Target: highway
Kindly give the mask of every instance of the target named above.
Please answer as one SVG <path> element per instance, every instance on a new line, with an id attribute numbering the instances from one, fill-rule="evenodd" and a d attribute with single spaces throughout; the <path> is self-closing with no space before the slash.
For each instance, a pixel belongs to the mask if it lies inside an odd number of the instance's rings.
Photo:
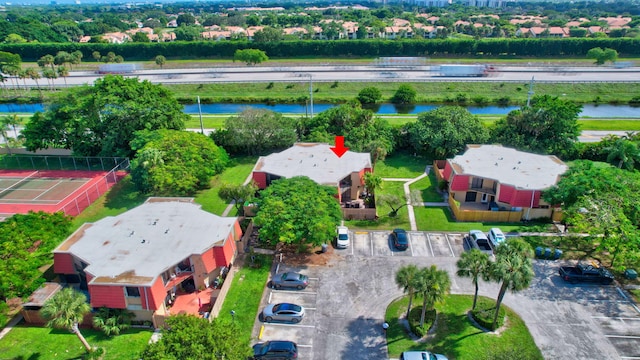
<path id="1" fill-rule="evenodd" d="M 387 66 L 336 66 L 332 65 L 322 66 L 307 66 L 276 67 L 272 66 L 243 66 L 188 69 L 162 69 L 139 70 L 133 73 L 122 75 L 135 77 L 158 84 L 180 84 L 242 82 L 306 82 L 310 80 L 318 82 L 346 81 L 353 82 L 422 82 L 445 81 L 509 82 L 527 82 L 534 78 L 536 82 L 640 82 L 640 67 L 617 69 L 610 67 L 564 67 L 498 66 L 489 77 L 442 77 L 435 66 L 415 66 L 411 67 Z M 91 72 L 71 72 L 66 79 L 55 79 L 55 86 L 73 86 L 92 83 L 102 75 Z M 47 80 L 43 78 L 38 81 L 41 87 L 47 86 Z M 35 81 L 26 79 L 26 85 L 32 87 L 36 85 Z M 16 84 L 21 87 L 25 85 L 21 79 Z"/>

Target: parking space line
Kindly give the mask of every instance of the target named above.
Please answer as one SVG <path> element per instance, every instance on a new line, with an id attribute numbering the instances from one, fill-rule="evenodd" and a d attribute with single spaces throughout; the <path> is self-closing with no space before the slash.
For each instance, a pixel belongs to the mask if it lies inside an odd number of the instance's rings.
<path id="1" fill-rule="evenodd" d="M 316 310 L 316 308 L 306 307 L 304 308 L 307 310 Z"/>
<path id="2" fill-rule="evenodd" d="M 592 316 L 593 319 L 605 319 L 624 320 L 631 320 L 640 321 L 640 318 L 622 317 L 617 317 L 599 316 Z"/>
<path id="3" fill-rule="evenodd" d="M 313 295 L 317 295 L 317 292 L 298 291 L 292 290 L 279 290 L 275 289 L 271 292 L 276 291 L 279 293 L 285 293 L 300 294 L 307 295 L 305 294 Z"/>
<path id="4" fill-rule="evenodd" d="M 451 252 L 453 258 L 454 256 L 455 258 L 455 254 L 452 248 L 449 238 L 448 234 L 445 234 L 445 237 L 447 241 L 447 243 Z"/>
<path id="5" fill-rule="evenodd" d="M 633 301 L 630 301 L 626 294 L 618 287 L 616 287 L 616 289 L 623 298 L 628 301 L 631 306 L 636 310 L 636 312 L 640 313 L 640 309 L 637 307 Z"/>
<path id="6" fill-rule="evenodd" d="M 313 346 L 311 345 L 305 345 L 297 344 L 297 347 L 310 348 Z"/>
<path id="7" fill-rule="evenodd" d="M 620 356 L 621 359 L 627 359 L 631 360 L 636 359 L 640 359 L 640 357 L 624 356 Z"/>
<path id="8" fill-rule="evenodd" d="M 372 258 L 374 255 L 373 242 L 372 233 L 370 232 L 368 237 L 369 237 L 371 253 Z"/>
<path id="9" fill-rule="evenodd" d="M 410 252 L 411 250 L 411 255 L 413 258 L 414 254 L 413 249 L 413 245 L 411 241 L 412 236 L 408 236 L 409 240 L 409 241 L 411 244 L 411 246 L 409 246 Z M 392 253 L 393 255 L 393 252 Z"/>
<path id="10" fill-rule="evenodd" d="M 431 251 L 432 257 L 435 257 L 431 243 L 431 240 L 429 234 L 427 234 L 427 238 L 430 251 Z"/>
<path id="11" fill-rule="evenodd" d="M 605 333 L 605 337 L 612 338 L 619 338 L 636 339 L 640 339 L 640 336 L 621 335 L 606 335 Z"/>
<path id="12" fill-rule="evenodd" d="M 298 327 L 311 328 L 315 328 L 315 325 L 308 325 L 292 324 L 282 323 L 273 322 L 269 323 L 266 323 L 264 324 L 273 325 L 289 327 Z"/>

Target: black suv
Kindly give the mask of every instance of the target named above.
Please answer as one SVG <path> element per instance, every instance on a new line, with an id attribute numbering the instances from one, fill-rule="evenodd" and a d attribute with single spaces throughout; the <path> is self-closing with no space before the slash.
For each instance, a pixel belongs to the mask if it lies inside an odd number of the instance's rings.
<path id="1" fill-rule="evenodd" d="M 289 341 L 269 341 L 257 344 L 253 346 L 254 354 L 254 359 L 297 359 L 298 355 L 297 344 L 293 342 Z"/>
<path id="2" fill-rule="evenodd" d="M 406 231 L 402 229 L 394 229 L 392 233 L 392 238 L 394 247 L 399 250 L 407 250 L 409 245 L 409 243 Z"/>

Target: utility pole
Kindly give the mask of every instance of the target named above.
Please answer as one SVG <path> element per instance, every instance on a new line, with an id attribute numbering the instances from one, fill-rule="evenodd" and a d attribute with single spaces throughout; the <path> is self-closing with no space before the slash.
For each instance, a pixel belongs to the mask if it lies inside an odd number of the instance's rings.
<path id="1" fill-rule="evenodd" d="M 309 84 L 310 102 L 310 118 L 313 118 L 314 114 L 313 105 L 313 91 L 312 74 L 308 74 L 309 78 Z"/>
<path id="2" fill-rule="evenodd" d="M 200 98 L 201 97 L 197 96 L 197 101 L 199 113 L 199 117 L 201 129 L 201 133 L 204 134 L 204 129 L 202 115 L 201 107 Z"/>
<path id="3" fill-rule="evenodd" d="M 535 81 L 533 75 L 531 81 L 529 85 L 529 90 L 527 94 L 527 102 L 526 106 L 529 107 L 531 99 L 534 94 L 533 88 L 534 84 Z"/>

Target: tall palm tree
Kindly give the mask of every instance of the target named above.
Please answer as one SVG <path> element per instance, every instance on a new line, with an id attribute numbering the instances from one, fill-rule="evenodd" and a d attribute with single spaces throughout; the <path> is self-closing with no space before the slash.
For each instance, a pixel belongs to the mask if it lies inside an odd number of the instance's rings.
<path id="1" fill-rule="evenodd" d="M 435 304 L 443 300 L 445 296 L 450 290 L 450 279 L 448 273 L 444 270 L 438 270 L 436 266 L 432 265 L 431 267 L 421 269 L 417 276 L 415 285 L 417 293 L 423 297 L 423 304 L 420 322 L 420 326 L 424 326 L 426 311 L 428 309 L 430 310 L 434 308 Z"/>
<path id="2" fill-rule="evenodd" d="M 638 146 L 637 142 L 623 138 L 619 138 L 610 146 L 604 149 L 608 153 L 607 162 L 615 165 L 619 168 L 624 168 L 628 170 L 633 170 L 637 162 L 640 162 L 640 149 Z"/>
<path id="3" fill-rule="evenodd" d="M 30 89 L 27 87 L 26 80 L 28 77 L 29 79 L 28 71 L 25 69 L 21 69 L 18 74 L 17 73 L 18 78 L 23 80 L 24 89 L 24 93 L 25 93 Z"/>
<path id="4" fill-rule="evenodd" d="M 0 134 L 2 137 L 5 143 L 6 148 L 9 155 L 11 155 L 12 154 L 10 144 L 9 146 L 9 141 L 8 132 L 10 128 L 9 122 L 5 119 L 8 117 L 6 117 L 1 120 L 0 121 Z"/>
<path id="5" fill-rule="evenodd" d="M 382 183 L 382 179 L 381 177 L 370 172 L 364 173 L 364 182 L 368 193 L 367 198 L 367 203 L 373 206 L 375 203 L 375 190 L 381 187 Z"/>
<path id="6" fill-rule="evenodd" d="M 55 70 L 52 70 L 47 68 L 42 70 L 42 76 L 46 78 L 51 90 L 54 90 L 54 79 L 57 78 L 57 74 Z"/>
<path id="7" fill-rule="evenodd" d="M 500 307 L 507 290 L 514 292 L 522 290 L 528 287 L 534 276 L 532 261 L 533 252 L 529 244 L 523 240 L 517 239 L 511 239 L 497 247 L 495 253 L 496 260 L 491 266 L 491 278 L 496 281 L 501 283 L 499 293 L 497 298 L 494 319 L 492 327 L 495 329 L 497 323 Z"/>
<path id="8" fill-rule="evenodd" d="M 407 309 L 406 316 L 407 320 L 412 306 L 412 301 L 415 294 L 415 284 L 417 276 L 419 270 L 416 265 L 407 265 L 402 267 L 396 272 L 395 281 L 398 287 L 402 288 L 404 293 L 408 294 L 409 298 L 409 303 Z"/>
<path id="9" fill-rule="evenodd" d="M 62 66 L 58 66 L 57 71 L 57 75 L 63 77 L 65 85 L 66 87 L 67 83 L 66 78 L 69 74 L 69 70 L 64 66 L 60 65 Z"/>
<path id="10" fill-rule="evenodd" d="M 57 293 L 51 298 L 45 302 L 40 312 L 43 318 L 48 320 L 46 326 L 56 328 L 66 329 L 75 334 L 82 343 L 87 352 L 91 351 L 91 347 L 81 333 L 78 326 L 86 314 L 90 312 L 91 308 L 85 295 L 70 288 L 65 288 Z"/>
<path id="11" fill-rule="evenodd" d="M 22 123 L 22 119 L 16 114 L 6 115 L 2 120 L 2 122 L 12 127 L 14 134 L 14 135 L 17 140 L 18 136 L 16 127 Z"/>
<path id="12" fill-rule="evenodd" d="M 472 310 L 474 310 L 476 306 L 479 287 L 477 282 L 481 276 L 485 280 L 489 280 L 489 276 L 490 260 L 488 254 L 484 253 L 477 249 L 473 249 L 470 251 L 464 252 L 456 264 L 458 269 L 456 274 L 461 277 L 467 277 L 471 278 L 475 288 Z"/>
<path id="13" fill-rule="evenodd" d="M 17 81 L 16 77 L 20 71 L 20 67 L 13 65 L 4 65 L 1 71 L 11 76 L 9 78 L 11 83 L 13 84 L 13 80 L 15 79 L 15 83 L 14 88 L 15 90 L 17 87 Z"/>
<path id="14" fill-rule="evenodd" d="M 29 78 L 35 81 L 36 85 L 37 88 L 40 94 L 40 97 L 42 97 L 42 91 L 39 85 L 38 81 L 41 77 L 38 71 L 34 68 L 28 68 L 27 70 L 27 74 Z"/>
<path id="15" fill-rule="evenodd" d="M 55 56 L 48 54 L 43 56 L 37 61 L 38 66 L 39 66 L 44 69 L 45 67 L 50 66 L 53 71 L 54 69 Z"/>

